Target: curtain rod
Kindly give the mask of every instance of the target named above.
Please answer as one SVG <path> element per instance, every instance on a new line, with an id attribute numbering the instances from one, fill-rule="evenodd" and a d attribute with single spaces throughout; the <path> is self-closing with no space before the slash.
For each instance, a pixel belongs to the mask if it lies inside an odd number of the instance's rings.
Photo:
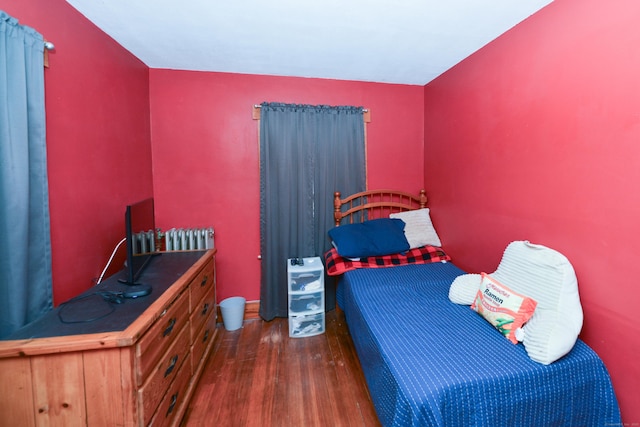
<path id="1" fill-rule="evenodd" d="M 55 45 L 52 42 L 48 41 L 44 41 L 44 48 L 48 50 L 53 50 L 55 49 Z"/>
<path id="2" fill-rule="evenodd" d="M 258 108 L 257 109 L 261 108 L 261 105 L 257 104 L 254 104 L 254 108 Z M 363 112 L 366 112 L 364 113 L 368 112 L 368 109 L 363 109 Z"/>

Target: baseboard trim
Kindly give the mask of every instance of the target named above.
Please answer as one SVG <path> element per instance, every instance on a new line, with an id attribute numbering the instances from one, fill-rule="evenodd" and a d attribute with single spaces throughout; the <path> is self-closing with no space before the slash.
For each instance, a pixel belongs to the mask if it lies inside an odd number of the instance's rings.
<path id="1" fill-rule="evenodd" d="M 259 313 L 260 303 L 259 299 L 255 301 L 246 301 L 245 306 L 244 316 L 243 320 L 247 320 L 258 319 L 260 318 Z M 222 323 L 223 321 L 219 305 L 217 305 L 217 322 Z"/>

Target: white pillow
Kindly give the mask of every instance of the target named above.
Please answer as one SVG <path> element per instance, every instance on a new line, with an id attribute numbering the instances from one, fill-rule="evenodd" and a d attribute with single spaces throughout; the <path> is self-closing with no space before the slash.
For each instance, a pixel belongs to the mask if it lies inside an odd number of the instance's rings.
<path id="1" fill-rule="evenodd" d="M 471 305 L 474 301 L 482 280 L 481 274 L 464 274 L 455 278 L 450 287 L 449 294 L 449 299 L 454 303 L 464 305 Z"/>
<path id="2" fill-rule="evenodd" d="M 554 250 L 541 245 L 532 244 L 527 241 L 516 241 L 509 244 L 497 269 L 492 275 L 497 280 L 505 284 L 514 290 L 529 296 L 537 301 L 537 307 L 533 315 L 523 327 L 524 336 L 523 343 L 530 358 L 542 364 L 549 364 L 567 354 L 573 347 L 581 330 L 583 322 L 583 313 L 579 296 L 577 280 L 573 267 L 565 256 Z"/>
<path id="3" fill-rule="evenodd" d="M 389 214 L 389 218 L 398 218 L 404 221 L 406 225 L 404 230 L 405 236 L 409 244 L 411 249 L 429 245 L 440 247 L 442 246 L 441 242 L 433 226 L 429 213 L 429 207 L 415 210 Z"/>

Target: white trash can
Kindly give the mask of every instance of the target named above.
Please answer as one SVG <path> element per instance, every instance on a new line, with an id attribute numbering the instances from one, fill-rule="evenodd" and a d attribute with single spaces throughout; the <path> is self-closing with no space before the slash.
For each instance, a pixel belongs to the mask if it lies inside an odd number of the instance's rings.
<path id="1" fill-rule="evenodd" d="M 243 323 L 245 304 L 246 301 L 244 297 L 229 297 L 220 302 L 220 307 L 223 320 L 224 326 L 227 331 L 233 331 L 242 327 Z"/>

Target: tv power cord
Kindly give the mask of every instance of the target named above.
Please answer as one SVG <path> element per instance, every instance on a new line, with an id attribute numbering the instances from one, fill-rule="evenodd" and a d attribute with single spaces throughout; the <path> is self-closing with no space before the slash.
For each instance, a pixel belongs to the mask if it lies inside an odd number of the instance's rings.
<path id="1" fill-rule="evenodd" d="M 60 304 L 60 308 L 57 314 L 60 321 L 65 324 L 88 323 L 102 319 L 112 314 L 115 310 L 115 305 L 120 304 L 124 302 L 123 296 L 119 292 L 105 291 L 97 291 L 84 295 L 78 296 Z M 101 296 L 103 300 L 108 306 L 108 310 L 103 314 L 90 318 L 74 320 L 65 319 L 63 314 L 69 306 L 87 299 L 96 295 Z"/>

